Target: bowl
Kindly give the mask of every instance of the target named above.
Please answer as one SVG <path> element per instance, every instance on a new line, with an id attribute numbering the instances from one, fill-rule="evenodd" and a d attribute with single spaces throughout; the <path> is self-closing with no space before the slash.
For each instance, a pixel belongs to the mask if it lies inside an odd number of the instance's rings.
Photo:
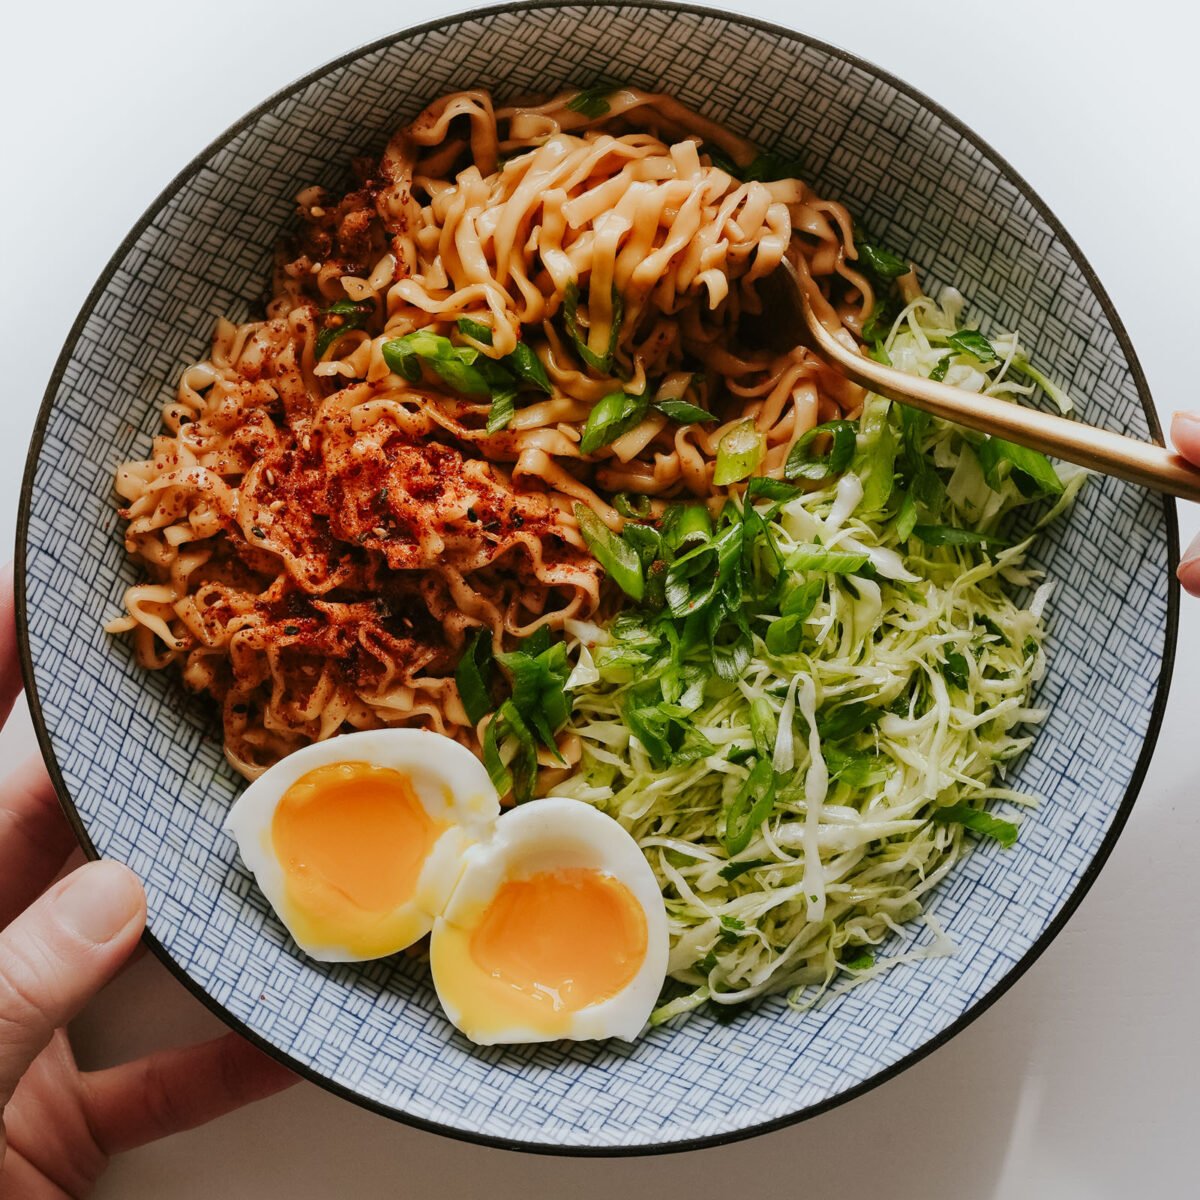
<path id="1" fill-rule="evenodd" d="M 225 763 L 213 714 L 186 696 L 174 676 L 140 670 L 124 641 L 102 632 L 135 574 L 123 551 L 112 480 L 119 461 L 143 456 L 182 366 L 204 357 L 214 318 L 260 306 L 275 241 L 302 185 L 341 183 L 352 154 L 380 151 L 390 131 L 444 91 L 480 85 L 506 95 L 618 80 L 669 93 L 763 144 L 798 153 L 819 192 L 844 200 L 870 230 L 917 261 L 928 289 L 954 282 L 987 328 L 1020 328 L 1036 362 L 1082 400 L 1082 419 L 1144 438 L 1160 436 L 1144 378 L 1112 304 L 1071 238 L 1014 169 L 945 110 L 887 73 L 828 45 L 756 20 L 680 4 L 513 5 L 439 20 L 346 55 L 264 102 L 199 155 L 165 190 L 118 248 L 73 325 L 39 414 L 22 495 L 17 551 L 19 622 L 27 687 L 40 742 L 58 790 L 88 853 L 126 861 L 147 886 L 150 944 L 170 969 L 224 1020 L 303 1075 L 360 1104 L 412 1124 L 488 1144 L 561 1153 L 646 1152 L 697 1147 L 768 1130 L 826 1109 L 893 1075 L 954 1035 L 1013 983 L 1058 932 L 1099 871 L 1131 809 L 1160 728 L 1175 641 L 1177 537 L 1172 503 L 1112 479 L 1093 479 L 1072 511 L 1038 541 L 1033 558 L 1059 586 L 1052 610 L 1050 663 L 1038 699 L 1052 714 L 1015 772 L 1016 785 L 1044 796 L 1012 851 L 980 846 L 941 885 L 932 909 L 959 952 L 913 962 L 801 1014 L 776 996 L 729 1026 L 702 1014 L 652 1030 L 638 1042 L 474 1048 L 440 1014 L 426 967 L 403 956 L 364 964 L 320 964 L 300 955 L 244 870 L 220 824 L 241 783 Z"/>

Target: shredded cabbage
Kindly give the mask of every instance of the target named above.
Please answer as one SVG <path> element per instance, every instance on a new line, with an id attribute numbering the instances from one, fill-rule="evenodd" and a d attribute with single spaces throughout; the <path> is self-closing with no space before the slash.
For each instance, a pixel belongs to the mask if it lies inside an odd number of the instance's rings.
<path id="1" fill-rule="evenodd" d="M 948 950 L 950 944 L 925 910 L 932 892 L 967 848 L 967 826 L 983 833 L 1010 826 L 984 805 L 1033 803 L 1034 798 L 1002 786 L 1006 768 L 1028 745 L 1044 711 L 1030 706 L 1031 689 L 1044 672 L 1043 613 L 1051 592 L 1024 563 L 1028 541 L 1013 546 L 940 544 L 929 528 L 960 527 L 992 534 L 1016 507 L 1032 502 L 1011 477 L 988 484 L 974 449 L 980 436 L 942 422 L 915 419 L 874 395 L 864 405 L 852 467 L 837 480 L 773 507 L 752 499 L 797 580 L 812 584 L 790 615 L 746 609 L 749 634 L 735 675 L 715 671 L 710 646 L 676 636 L 644 615 L 619 617 L 604 633 L 584 625 L 573 631 L 572 713 L 568 727 L 583 745 L 579 766 L 553 791 L 593 803 L 619 820 L 642 846 L 662 886 L 671 935 L 670 975 L 678 984 L 653 1015 L 656 1024 L 712 1001 L 724 1012 L 765 993 L 785 991 L 795 1006 L 810 1005 L 838 978 L 841 987 L 872 977 L 890 964 Z M 905 307 L 884 344 L 892 363 L 912 373 L 928 374 L 945 355 L 962 301 L 952 292 L 939 304 L 922 296 Z M 993 339 L 997 359 L 989 364 L 959 353 L 945 367 L 945 379 L 961 387 L 1015 397 L 1030 390 L 1007 378 L 1018 351 L 1016 336 Z M 731 857 L 727 823 L 757 760 L 770 759 L 776 783 L 769 813 Z M 663 719 L 688 729 L 673 755 L 630 705 L 659 682 Z M 911 942 L 897 955 L 880 958 L 875 950 L 895 934 Z M 932 945 L 914 949 L 919 917 L 934 934 Z M 792 621 L 788 637 L 766 641 L 774 621 Z M 1081 478 L 1068 480 L 1054 508 L 1069 502 Z"/>

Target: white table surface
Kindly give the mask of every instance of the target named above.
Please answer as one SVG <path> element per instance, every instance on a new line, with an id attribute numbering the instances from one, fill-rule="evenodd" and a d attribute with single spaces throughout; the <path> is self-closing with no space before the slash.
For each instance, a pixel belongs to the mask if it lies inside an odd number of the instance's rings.
<path id="1" fill-rule="evenodd" d="M 808 1196 L 930 1198 L 1124 1197 L 1134 1192 L 1194 1195 L 1195 1120 L 1200 1104 L 1200 1044 L 1193 857 L 1200 844 L 1197 725 L 1200 691 L 1200 602 L 1184 599 L 1174 685 L 1159 747 L 1134 813 L 1102 877 L 1049 951 L 993 1008 L 945 1048 L 868 1095 L 798 1127 L 722 1149 L 650 1159 L 588 1161 L 511 1154 L 440 1139 L 360 1110 L 306 1083 L 259 1106 L 117 1160 L 97 1193 L 104 1200 L 373 1197 L 716 1196 L 742 1191 Z M 428 0 L 419 5 L 301 0 L 271 5 L 219 0 L 196 4 L 35 2 L 7 7 L 1 122 L 4 388 L 0 404 L 0 536 L 10 545 L 27 440 L 42 392 L 69 325 L 115 245 L 168 180 L 203 146 L 270 92 L 347 49 L 464 5 Z M 825 5 L 727 0 L 726 7 L 794 25 L 887 67 L 954 111 L 1020 169 L 1077 238 L 1126 322 L 1163 416 L 1200 400 L 1194 387 L 1200 278 L 1197 17 L 1185 0 L 1068 4 L 1050 0 L 955 5 L 877 0 Z M 220 1024 L 150 957 L 113 984 L 78 1024 L 82 1057 L 94 1065 L 219 1032 Z M 34 749 L 28 721 L 21 713 L 0 741 L 0 762 Z M 1184 544 L 1200 529 L 1200 509 L 1180 506 Z"/>

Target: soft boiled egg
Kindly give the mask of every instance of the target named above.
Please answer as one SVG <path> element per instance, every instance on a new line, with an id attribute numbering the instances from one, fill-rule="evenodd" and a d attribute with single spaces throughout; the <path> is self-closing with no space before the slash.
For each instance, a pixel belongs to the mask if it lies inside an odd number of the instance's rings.
<path id="1" fill-rule="evenodd" d="M 582 801 L 548 797 L 526 803 L 500 817 L 491 838 L 467 848 L 461 877 L 432 932 L 430 958 L 436 992 L 448 1017 L 470 1040 L 483 1044 L 617 1037 L 632 1041 L 643 1029 L 664 981 L 668 954 L 668 934 L 664 903 L 652 870 L 633 838 L 613 819 Z"/>
<path id="2" fill-rule="evenodd" d="M 468 846 L 489 834 L 499 813 L 498 797 L 484 767 L 470 751 L 447 737 L 421 730 L 391 729 L 347 734 L 302 748 L 279 762 L 252 783 L 232 807 L 224 826 L 236 839 L 244 862 L 301 950 L 321 961 L 356 961 L 386 956 L 407 948 L 429 932 L 458 881 Z"/>

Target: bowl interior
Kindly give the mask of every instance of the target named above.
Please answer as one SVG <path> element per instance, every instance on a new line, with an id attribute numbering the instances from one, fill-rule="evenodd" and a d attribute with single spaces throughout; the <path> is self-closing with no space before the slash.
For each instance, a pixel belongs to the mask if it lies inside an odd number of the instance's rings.
<path id="1" fill-rule="evenodd" d="M 1020 182 L 947 115 L 876 70 L 802 37 L 707 10 L 588 5 L 486 11 L 396 38 L 333 64 L 253 114 L 177 179 L 119 250 L 88 303 L 49 390 L 32 451 L 22 522 L 28 649 L 44 746 L 95 850 L 131 864 L 147 884 L 151 933 L 180 972 L 224 1014 L 330 1086 L 403 1118 L 501 1142 L 596 1150 L 674 1145 L 732 1135 L 827 1104 L 886 1072 L 945 1035 L 1035 950 L 1102 860 L 1140 782 L 1144 744 L 1154 739 L 1173 638 L 1172 510 L 1157 497 L 1110 479 L 1093 479 L 1072 512 L 1042 537 L 1033 558 L 1059 585 L 1052 604 L 1050 668 L 1038 697 L 1053 713 L 1016 772 L 1017 785 L 1046 797 L 1008 853 L 981 845 L 940 888 L 932 912 L 960 948 L 954 957 L 920 960 L 801 1014 L 776 997 L 728 1027 L 702 1015 L 653 1031 L 638 1043 L 472 1048 L 442 1018 L 424 967 L 402 957 L 363 965 L 321 965 L 300 956 L 240 865 L 220 823 L 240 783 L 224 763 L 213 714 L 185 697 L 173 675 L 140 671 L 124 642 L 101 631 L 135 575 L 123 552 L 112 482 L 119 461 L 145 455 L 182 366 L 205 356 L 214 318 L 252 312 L 265 293 L 272 247 L 302 185 L 340 185 L 351 155 L 379 150 L 390 131 L 443 91 L 479 85 L 507 95 L 612 80 L 665 91 L 764 144 L 798 152 L 817 190 L 844 201 L 875 236 L 915 258 L 930 289 L 955 282 L 987 329 L 1020 327 L 1038 363 L 1080 399 L 1083 419 L 1144 437 L 1149 433 L 1139 373 L 1091 274 Z"/>

